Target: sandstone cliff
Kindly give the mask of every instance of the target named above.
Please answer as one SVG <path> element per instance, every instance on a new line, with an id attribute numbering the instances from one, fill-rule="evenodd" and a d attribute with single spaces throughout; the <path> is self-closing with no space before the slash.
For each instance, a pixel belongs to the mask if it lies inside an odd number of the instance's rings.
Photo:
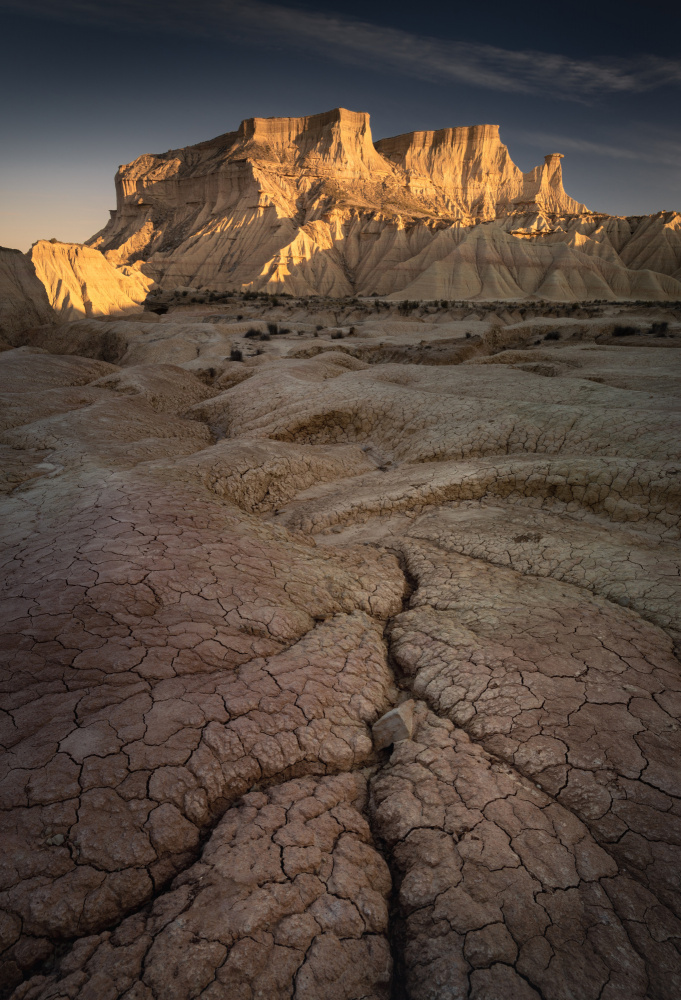
<path id="1" fill-rule="evenodd" d="M 39 249 L 49 260 L 37 266 L 55 308 L 82 316 L 125 311 L 138 307 L 154 279 L 164 289 L 188 286 L 218 291 L 247 288 L 307 295 L 388 295 L 421 297 L 514 298 L 537 296 L 561 300 L 588 298 L 681 298 L 681 217 L 672 213 L 626 219 L 595 214 L 564 192 L 560 153 L 547 154 L 543 164 L 524 174 L 513 162 L 495 124 L 415 132 L 373 142 L 368 115 L 339 109 L 303 118 L 246 119 L 237 130 L 199 144 L 139 158 L 119 169 L 116 177 L 117 207 L 108 224 L 78 251 Z"/>

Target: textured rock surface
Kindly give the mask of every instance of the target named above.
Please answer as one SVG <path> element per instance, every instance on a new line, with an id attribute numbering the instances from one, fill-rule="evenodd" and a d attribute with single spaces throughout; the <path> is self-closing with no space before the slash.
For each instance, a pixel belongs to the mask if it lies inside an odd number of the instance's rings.
<path id="1" fill-rule="evenodd" d="M 593 212 L 564 192 L 560 153 L 548 153 L 543 164 L 523 174 L 513 162 L 495 124 L 407 134 L 372 142 L 368 115 L 340 109 L 304 118 L 256 118 L 243 121 L 237 130 L 196 145 L 142 156 L 120 168 L 116 176 L 117 207 L 107 225 L 84 246 L 39 242 L 31 254 L 54 308 L 70 318 L 135 311 L 156 279 L 162 288 L 221 292 L 244 288 L 308 295 L 376 295 L 416 299 L 544 299 L 565 301 L 612 299 L 681 300 L 681 215 L 669 211 L 646 217 L 619 218 Z"/>
<path id="2" fill-rule="evenodd" d="M 37 274 L 45 289 L 51 306 L 60 315 L 69 320 L 106 315 L 122 315 L 142 311 L 142 305 L 154 282 L 137 268 L 131 267 L 114 268 L 98 250 L 82 245 L 40 240 L 31 248 L 30 258 Z"/>
<path id="3" fill-rule="evenodd" d="M 45 290 L 30 261 L 20 251 L 0 247 L 0 349 L 6 349 L 11 344 L 10 335 L 18 334 L 31 327 L 53 322 L 55 317 Z"/>
<path id="4" fill-rule="evenodd" d="M 292 302 L 275 315 L 290 332 L 268 331 L 271 314 L 240 299 L 241 318 L 177 308 L 159 320 L 67 323 L 33 329 L 26 345 L 0 353 L 2 481 L 2 713 L 0 940 L 2 989 L 16 1000 L 254 1000 L 258 997 L 334 1000 L 507 1000 L 675 1000 L 681 990 L 681 776 L 679 350 L 674 311 L 625 339 L 610 335 L 617 317 L 564 321 L 557 343 L 539 318 L 377 310 L 327 303 L 326 318 Z M 377 719 L 413 704 L 413 718 L 390 740 L 371 739 Z"/>
<path id="5" fill-rule="evenodd" d="M 387 866 L 372 844 L 371 833 L 354 800 L 365 798 L 362 781 L 347 777 L 289 781 L 264 793 L 252 792 L 224 814 L 199 862 L 176 878 L 168 892 L 148 909 L 122 922 L 115 932 L 85 938 L 62 965 L 60 981 L 39 979 L 17 995 L 26 998 L 100 995 L 187 998 L 200 995 L 228 998 L 262 996 L 284 999 L 294 994 L 306 1000 L 327 998 L 381 1000 L 387 997 L 391 975 L 387 899 L 392 884 Z"/>

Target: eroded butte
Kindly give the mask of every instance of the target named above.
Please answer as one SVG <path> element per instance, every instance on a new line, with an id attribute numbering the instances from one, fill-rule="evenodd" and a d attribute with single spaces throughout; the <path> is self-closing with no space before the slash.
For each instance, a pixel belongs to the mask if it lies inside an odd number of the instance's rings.
<path id="1" fill-rule="evenodd" d="M 145 200 L 149 177 L 170 196 L 202 199 L 212 157 L 224 156 L 227 188 L 243 175 L 247 200 L 254 153 L 292 146 L 291 131 L 258 122 L 188 155 L 136 162 L 136 197 L 105 232 L 127 252 L 44 243 L 28 258 L 10 251 L 0 258 L 5 299 L 0 357 L 2 484 L 2 715 L 0 938 L 2 989 L 15 1000 L 675 1000 L 681 995 L 681 630 L 679 517 L 681 504 L 681 306 L 666 293 L 645 301 L 475 301 L 388 294 L 328 297 L 322 292 L 350 280 L 339 255 L 314 253 L 294 272 L 306 290 L 317 274 L 315 294 L 265 294 L 280 280 L 261 232 L 263 289 L 200 291 L 177 277 L 190 255 L 171 212 L 162 226 Z M 300 146 L 314 182 L 300 197 L 331 197 L 318 176 L 357 175 L 356 198 L 391 197 L 409 176 L 411 206 L 487 216 L 498 247 L 529 245 L 498 222 L 509 204 L 543 198 L 545 211 L 583 216 L 557 183 L 560 161 L 520 176 L 491 133 L 421 133 L 372 145 L 362 122 L 344 113 L 325 161 L 312 141 Z M 470 174 L 452 181 L 451 148 L 479 142 L 497 162 L 500 179 L 492 194 Z M 216 224 L 214 240 L 194 240 L 191 260 L 211 271 L 227 229 Z M 272 153 L 269 179 L 289 161 Z M 342 158 L 352 138 L 360 164 Z M 677 253 L 669 236 L 666 282 Z M 149 262 L 158 268 L 150 298 Z"/>

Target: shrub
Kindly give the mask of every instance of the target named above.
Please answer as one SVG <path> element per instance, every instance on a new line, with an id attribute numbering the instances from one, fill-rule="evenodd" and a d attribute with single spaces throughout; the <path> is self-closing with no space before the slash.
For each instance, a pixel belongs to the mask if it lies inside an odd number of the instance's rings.
<path id="1" fill-rule="evenodd" d="M 280 333 L 279 328 L 277 323 L 273 322 L 267 322 L 267 329 L 270 335 L 276 335 Z"/>
<path id="2" fill-rule="evenodd" d="M 472 335 L 471 332 L 467 331 L 465 334 L 465 338 L 468 339 L 470 339 Z"/>
<path id="3" fill-rule="evenodd" d="M 665 337 L 669 325 L 667 321 L 659 321 L 653 323 L 650 330 L 650 333 L 657 337 Z"/>
<path id="4" fill-rule="evenodd" d="M 259 337 L 260 342 L 261 341 L 268 341 L 272 338 L 271 337 L 269 333 L 261 333 Z"/>
<path id="5" fill-rule="evenodd" d="M 230 361 L 236 361 L 240 362 L 243 361 L 243 354 L 241 350 L 237 348 L 233 347 L 230 352 Z"/>
<path id="6" fill-rule="evenodd" d="M 555 341 L 559 340 L 561 336 L 559 331 L 550 331 L 545 335 L 544 340 L 547 341 Z"/>
<path id="7" fill-rule="evenodd" d="M 261 337 L 261 330 L 254 328 L 250 328 L 244 335 L 245 338 L 250 339 L 255 339 Z"/>
<path id="8" fill-rule="evenodd" d="M 618 325 L 613 328 L 612 336 L 617 337 L 630 336 L 635 335 L 639 333 L 639 330 L 635 327 Z"/>
<path id="9" fill-rule="evenodd" d="M 415 309 L 420 305 L 418 301 L 405 300 L 399 305 L 398 310 L 401 314 L 406 315 L 410 312 Z"/>
<path id="10" fill-rule="evenodd" d="M 329 338 L 335 340 L 338 339 L 343 339 L 344 335 L 342 331 L 336 331 L 331 334 L 331 338 Z"/>

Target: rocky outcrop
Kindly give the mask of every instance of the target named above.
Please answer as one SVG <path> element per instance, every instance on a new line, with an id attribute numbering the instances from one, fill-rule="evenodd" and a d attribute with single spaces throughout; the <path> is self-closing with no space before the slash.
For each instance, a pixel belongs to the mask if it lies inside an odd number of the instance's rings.
<path id="1" fill-rule="evenodd" d="M 427 204 L 440 205 L 443 214 L 459 216 L 464 219 L 477 218 L 487 221 L 520 210 L 543 211 L 562 215 L 583 213 L 587 207 L 567 196 L 562 187 L 561 154 L 547 155 L 544 164 L 524 175 L 512 161 L 507 148 L 500 140 L 499 127 L 494 124 L 442 130 L 410 133 L 378 141 L 375 147 L 385 158 L 398 165 L 405 173 L 408 187 Z"/>
<path id="2" fill-rule="evenodd" d="M 63 318 L 73 320 L 85 317 L 125 315 L 142 311 L 144 301 L 154 282 L 140 271 L 138 267 L 113 267 L 100 252 L 85 245 L 42 240 L 31 247 L 30 256 L 35 271 L 43 286 L 53 309 Z"/>
<path id="3" fill-rule="evenodd" d="M 372 143 L 368 115 L 340 109 L 305 118 L 248 119 L 235 131 L 194 146 L 142 157 L 120 168 L 116 178 L 117 206 L 108 225 L 89 242 L 118 268 L 134 263 L 166 289 L 189 286 L 218 291 L 246 288 L 319 295 L 379 294 L 418 298 L 490 299 L 539 297 L 563 301 L 586 299 L 681 299 L 681 244 L 678 217 L 670 214 L 628 220 L 595 214 L 563 191 L 561 153 L 548 154 L 543 164 L 524 174 L 513 162 L 495 124 L 410 133 Z"/>
<path id="4" fill-rule="evenodd" d="M 43 285 L 36 275 L 36 271 L 30 260 L 18 250 L 0 247 L 0 349 L 10 347 L 14 335 L 19 334 L 31 327 L 53 322 L 55 317 Z"/>

